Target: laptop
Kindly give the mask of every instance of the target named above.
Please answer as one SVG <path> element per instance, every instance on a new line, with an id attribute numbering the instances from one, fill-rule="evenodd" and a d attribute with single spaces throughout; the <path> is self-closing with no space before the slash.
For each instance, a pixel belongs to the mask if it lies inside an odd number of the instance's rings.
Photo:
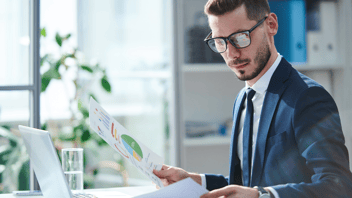
<path id="1" fill-rule="evenodd" d="M 19 125 L 19 129 L 31 161 L 31 164 L 33 168 L 42 192 L 44 197 L 57 198 L 96 198 L 96 196 L 88 194 L 78 193 L 73 194 L 70 189 L 64 174 L 58 157 L 50 135 L 48 131 L 41 130 L 29 127 Z"/>

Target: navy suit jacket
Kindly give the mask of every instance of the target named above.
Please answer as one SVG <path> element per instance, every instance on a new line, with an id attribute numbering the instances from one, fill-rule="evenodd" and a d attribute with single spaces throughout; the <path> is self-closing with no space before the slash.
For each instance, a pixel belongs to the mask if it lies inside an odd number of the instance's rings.
<path id="1" fill-rule="evenodd" d="M 283 57 L 270 81 L 264 101 L 259 124 L 257 142 L 254 151 L 253 171 L 250 186 L 271 186 L 277 191 L 281 198 L 314 197 L 352 197 L 352 176 L 349 166 L 348 153 L 345 143 L 337 107 L 333 99 L 327 91 L 319 84 L 295 70 Z M 230 184 L 242 185 L 242 176 L 239 159 L 237 155 L 237 144 L 238 128 L 245 92 L 243 88 L 238 95 L 234 103 L 232 137 L 230 152 L 230 173 L 228 177 L 212 174 L 206 174 L 207 189 L 211 190 L 223 187 Z"/>

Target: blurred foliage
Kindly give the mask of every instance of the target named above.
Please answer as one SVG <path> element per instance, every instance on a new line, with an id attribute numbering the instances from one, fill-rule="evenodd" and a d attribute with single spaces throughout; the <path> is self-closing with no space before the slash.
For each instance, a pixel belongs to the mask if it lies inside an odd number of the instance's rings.
<path id="1" fill-rule="evenodd" d="M 80 52 L 75 49 L 67 52 L 63 52 L 65 43 L 71 38 L 71 33 L 63 36 L 56 32 L 55 40 L 61 54 L 57 57 L 55 59 L 53 54 L 44 54 L 41 58 L 41 92 L 45 92 L 50 84 L 54 80 L 62 80 L 67 71 L 72 70 L 76 73 L 72 81 L 75 91 L 74 98 L 68 98 L 70 105 L 71 116 L 69 125 L 72 126 L 72 130 L 69 134 L 61 132 L 58 138 L 63 141 L 69 141 L 73 142 L 77 145 L 81 145 L 90 140 L 94 140 L 100 145 L 106 145 L 107 143 L 95 133 L 91 132 L 88 121 L 89 119 L 89 106 L 87 105 L 90 97 L 94 98 L 97 102 L 97 99 L 92 91 L 90 81 L 88 83 L 84 80 L 89 79 L 88 81 L 99 78 L 99 82 L 101 86 L 107 93 L 111 93 L 111 85 L 106 74 L 106 70 L 98 64 L 91 65 L 86 63 L 80 63 L 83 61 L 78 57 Z M 41 31 L 41 36 L 46 38 L 46 30 L 44 27 Z M 69 65 L 67 59 L 71 59 Z M 86 76 L 83 80 L 81 76 Z M 43 125 L 47 128 L 46 124 Z"/>
<path id="2" fill-rule="evenodd" d="M 1 126 L 0 129 L 0 189 L 0 193 L 4 192 L 5 193 L 9 193 L 14 190 L 29 190 L 29 158 L 26 153 L 26 149 L 22 141 L 22 139 L 11 133 L 8 126 Z"/>
<path id="3" fill-rule="evenodd" d="M 55 42 L 61 54 L 59 56 L 56 54 L 44 54 L 41 58 L 41 92 L 44 93 L 50 85 L 50 83 L 56 80 L 63 80 L 68 71 L 75 72 L 74 78 L 70 78 L 74 87 L 75 92 L 73 98 L 68 98 L 71 116 L 67 125 L 70 131 L 60 129 L 56 139 L 62 142 L 71 142 L 74 147 L 81 147 L 87 149 L 85 146 L 88 141 L 93 141 L 97 143 L 98 147 L 108 145 L 102 138 L 90 129 L 89 122 L 89 101 L 91 97 L 98 102 L 98 101 L 91 89 L 93 82 L 98 82 L 103 90 L 108 93 L 111 93 L 111 85 L 105 69 L 98 64 L 88 64 L 82 61 L 83 54 L 76 49 L 70 50 L 66 50 L 65 44 L 70 40 L 72 34 L 62 35 L 56 33 L 55 38 Z M 94 179 L 99 170 L 97 169 L 91 173 L 84 173 L 84 188 L 91 188 L 94 184 Z M 42 130 L 51 130 L 49 122 L 45 122 L 42 126 Z M 46 37 L 47 33 L 44 27 L 41 31 L 41 36 Z M 84 152 L 84 159 L 85 168 L 86 170 L 87 160 L 86 152 Z M 61 148 L 57 148 L 59 158 L 60 157 L 60 153 Z M 116 163 L 119 163 L 123 168 L 123 160 Z"/>

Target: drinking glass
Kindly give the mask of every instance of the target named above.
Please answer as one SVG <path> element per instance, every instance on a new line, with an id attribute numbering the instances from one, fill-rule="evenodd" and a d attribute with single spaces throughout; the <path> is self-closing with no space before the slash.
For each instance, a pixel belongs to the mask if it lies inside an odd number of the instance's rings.
<path id="1" fill-rule="evenodd" d="M 64 148 L 66 149 L 62 149 L 62 167 L 69 186 L 70 187 L 72 191 L 81 192 L 83 191 L 83 148 Z"/>

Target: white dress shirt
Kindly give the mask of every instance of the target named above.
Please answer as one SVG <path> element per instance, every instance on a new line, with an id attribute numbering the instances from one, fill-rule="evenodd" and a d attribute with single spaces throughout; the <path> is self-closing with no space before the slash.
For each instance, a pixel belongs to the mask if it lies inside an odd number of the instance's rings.
<path id="1" fill-rule="evenodd" d="M 273 64 L 265 74 L 251 87 L 246 82 L 245 89 L 252 88 L 256 92 L 252 99 L 253 105 L 253 133 L 252 144 L 253 148 L 252 157 L 252 169 L 253 165 L 254 154 L 258 132 L 258 128 L 263 104 L 266 92 L 272 76 L 274 72 L 278 66 L 282 57 L 279 53 L 277 58 Z M 241 169 L 244 167 L 242 162 L 243 156 L 243 128 L 246 110 L 246 100 L 243 105 L 243 109 L 241 113 L 241 116 L 238 130 L 239 130 L 237 149 L 237 153 L 239 158 L 241 162 Z M 280 198 L 278 194 L 273 188 L 269 187 L 268 188 L 276 198 Z M 204 174 L 201 174 L 202 180 L 202 186 L 206 188 L 206 179 Z"/>

